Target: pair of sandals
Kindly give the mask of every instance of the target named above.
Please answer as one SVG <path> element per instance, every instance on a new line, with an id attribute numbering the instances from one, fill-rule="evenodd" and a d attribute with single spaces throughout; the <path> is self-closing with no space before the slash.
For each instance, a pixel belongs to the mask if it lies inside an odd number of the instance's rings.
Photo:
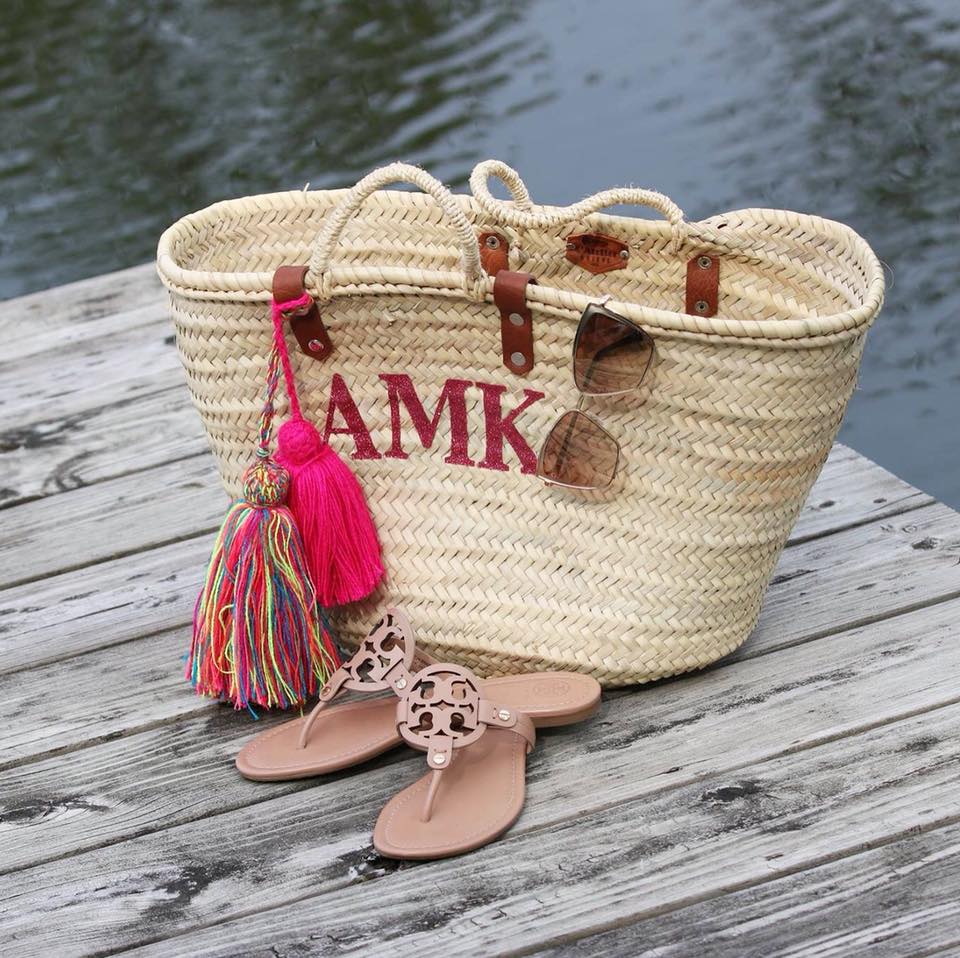
<path id="1" fill-rule="evenodd" d="M 595 678 L 570 671 L 520 674 L 481 680 L 463 666 L 439 663 L 416 647 L 413 630 L 404 612 L 390 608 L 349 660 L 334 673 L 321 691 L 318 703 L 311 713 L 256 736 L 238 754 L 235 765 L 245 778 L 261 781 L 289 780 L 325 774 L 357 765 L 405 742 L 427 753 L 428 773 L 389 800 L 378 817 L 372 840 L 379 853 L 396 859 L 436 859 L 479 848 L 503 834 L 519 817 L 525 798 L 526 757 L 536 744 L 536 728 L 564 725 L 589 718 L 599 706 L 601 690 Z M 378 692 L 390 689 L 399 699 L 380 697 L 330 704 L 341 691 Z"/>

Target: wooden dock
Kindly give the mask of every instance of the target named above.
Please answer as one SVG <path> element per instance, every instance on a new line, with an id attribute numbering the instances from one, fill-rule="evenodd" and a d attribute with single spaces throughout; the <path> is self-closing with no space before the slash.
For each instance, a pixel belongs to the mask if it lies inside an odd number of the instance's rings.
<path id="1" fill-rule="evenodd" d="M 300 783 L 256 784 L 241 779 L 231 761 L 243 741 L 272 724 L 194 696 L 180 673 L 195 592 L 225 502 L 179 367 L 164 297 L 149 265 L 0 304 L 0 400 L 4 416 L 0 446 L 0 702 L 0 954 L 5 956 L 172 955 L 550 956 L 922 956 L 960 954 L 960 515 L 846 448 L 835 448 L 782 557 L 755 634 L 739 652 L 700 674 L 606 695 L 600 716 L 583 726 L 546 732 L 531 759 L 525 812 L 503 840 L 460 859 L 406 866 L 379 857 L 371 847 L 371 827 L 386 798 L 422 773 L 422 755 L 399 750 L 355 772 Z"/>

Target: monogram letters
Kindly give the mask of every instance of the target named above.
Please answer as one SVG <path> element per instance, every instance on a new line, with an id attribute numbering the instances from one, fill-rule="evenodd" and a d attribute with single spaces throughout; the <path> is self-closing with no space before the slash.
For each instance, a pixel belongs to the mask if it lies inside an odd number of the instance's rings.
<path id="1" fill-rule="evenodd" d="M 432 414 L 428 413 L 409 374 L 383 373 L 379 377 L 385 388 L 391 427 L 391 443 L 382 453 L 375 447 L 369 428 L 341 374 L 332 375 L 323 435 L 326 440 L 332 435 L 351 435 L 355 447 L 350 457 L 359 460 L 374 460 L 384 458 L 407 459 L 411 453 L 404 447 L 403 428 L 405 421 L 412 425 L 421 446 L 424 450 L 432 448 L 445 417 L 449 427 L 449 447 L 444 459 L 445 463 L 507 472 L 511 468 L 504 456 L 506 444 L 519 462 L 521 473 L 534 473 L 537 455 L 516 425 L 524 412 L 545 395 L 541 392 L 525 387 L 522 399 L 509 410 L 503 409 L 507 386 L 449 378 L 443 385 Z M 472 387 L 481 390 L 484 427 L 483 458 L 478 462 L 471 458 L 467 394 Z"/>

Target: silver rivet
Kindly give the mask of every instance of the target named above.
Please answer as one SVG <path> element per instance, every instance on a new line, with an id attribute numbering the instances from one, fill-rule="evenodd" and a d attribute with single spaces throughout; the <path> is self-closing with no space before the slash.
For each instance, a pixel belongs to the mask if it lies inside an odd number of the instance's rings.
<path id="1" fill-rule="evenodd" d="M 511 364 L 516 367 L 522 367 L 525 363 L 525 356 L 520 352 L 514 352 L 510 355 Z"/>
<path id="2" fill-rule="evenodd" d="M 500 238 L 495 235 L 489 235 L 485 241 L 485 245 L 490 249 L 499 249 L 500 245 Z"/>
<path id="3" fill-rule="evenodd" d="M 710 257 L 705 255 L 699 256 L 697 261 L 699 268 L 704 269 L 709 269 L 712 265 L 712 261 Z"/>
<path id="4" fill-rule="evenodd" d="M 566 245 L 566 249 L 569 251 L 573 251 L 577 249 L 577 245 L 575 243 L 571 242 L 567 242 Z"/>
<path id="5" fill-rule="evenodd" d="M 498 712 L 498 718 L 503 721 L 509 720 L 510 716 L 510 711 L 503 709 Z"/>
<path id="6" fill-rule="evenodd" d="M 523 316 L 518 313 L 514 312 L 509 314 L 509 319 L 512 324 L 516 326 L 522 326 L 525 321 Z"/>
<path id="7" fill-rule="evenodd" d="M 630 254 L 628 250 L 625 249 L 621 251 L 619 255 L 621 259 L 625 260 L 629 259 Z"/>
<path id="8" fill-rule="evenodd" d="M 695 307 L 698 312 L 703 313 L 707 312 L 709 308 L 709 304 L 704 300 L 699 300 L 695 302 Z"/>
<path id="9" fill-rule="evenodd" d="M 317 352 L 321 351 L 324 347 L 323 343 L 318 339 L 312 339 L 308 342 L 308 346 L 311 351 Z"/>
<path id="10" fill-rule="evenodd" d="M 446 759 L 445 754 L 441 753 L 435 753 L 432 758 L 433 764 L 441 765 L 445 763 Z"/>
<path id="11" fill-rule="evenodd" d="M 396 686 L 398 689 L 402 689 L 406 687 L 407 683 L 406 679 L 401 678 L 396 681 Z"/>

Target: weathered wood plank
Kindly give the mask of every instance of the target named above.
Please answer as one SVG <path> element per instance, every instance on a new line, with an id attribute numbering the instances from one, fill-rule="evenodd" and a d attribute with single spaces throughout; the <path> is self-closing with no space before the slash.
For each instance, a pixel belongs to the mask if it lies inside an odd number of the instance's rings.
<path id="1" fill-rule="evenodd" d="M 63 855 L 148 831 L 143 837 L 28 870 L 9 883 L 9 890 L 46 889 L 82 900 L 95 885 L 97 917 L 84 918 L 82 908 L 67 920 L 97 936 L 89 948 L 135 942 L 144 932 L 136 916 L 149 915 L 150 935 L 160 935 L 243 911 L 250 893 L 261 907 L 341 887 L 395 868 L 369 850 L 369 830 L 384 797 L 422 772 L 421 759 L 339 776 L 302 791 L 298 787 L 243 783 L 229 765 L 236 741 L 251 731 L 249 722 L 220 708 L 201 733 L 184 726 L 167 727 L 3 774 L 11 802 L 1 815 L 0 837 L 20 865 L 39 855 Z M 589 835 L 571 836 L 566 821 L 581 821 L 593 811 L 614 803 L 660 801 L 658 794 L 726 774 L 737 780 L 754 764 L 814 747 L 959 697 L 951 678 L 960 659 L 954 631 L 960 601 L 849 634 L 779 652 L 775 672 L 766 658 L 608 698 L 599 717 L 587 725 L 548 733 L 531 759 L 528 805 L 510 840 L 524 834 L 542 835 L 555 826 L 567 832 L 571 856 L 589 843 Z M 168 907 L 173 874 L 198 878 L 197 900 Z M 262 792 L 264 804 L 194 821 L 238 802 L 253 801 Z M 831 642 L 829 668 L 824 665 L 824 642 Z"/>
<path id="2" fill-rule="evenodd" d="M 4 512 L 4 535 L 6 548 L 17 555 L 17 562 L 4 569 L 0 584 L 28 582 L 51 574 L 134 553 L 217 529 L 225 512 L 226 500 L 211 458 L 201 457 L 175 462 L 152 470 L 147 479 L 141 473 L 107 481 L 52 500 L 34 500 Z"/>
<path id="3" fill-rule="evenodd" d="M 11 507 L 39 497 L 55 495 L 191 457 L 208 454 L 208 447 L 199 418 L 184 387 L 178 384 L 128 402 L 114 402 L 108 405 L 55 418 L 41 418 L 28 424 L 16 423 L 0 434 L 0 467 L 4 471 L 0 489 L 0 507 Z M 149 482 L 149 475 L 140 481 Z"/>
<path id="4" fill-rule="evenodd" d="M 832 535 L 801 543 L 784 551 L 769 586 L 758 626 L 748 644 L 760 640 L 768 651 L 814 635 L 825 634 L 915 608 L 921 608 L 940 597 L 960 595 L 960 515 L 940 503 L 899 516 L 863 525 Z M 792 582 L 794 589 L 779 588 Z"/>
<path id="5" fill-rule="evenodd" d="M 149 537 L 174 530 L 178 537 L 217 527 L 226 504 L 210 460 L 205 458 L 164 467 L 156 474 L 129 476 L 51 500 L 28 503 L 4 518 L 13 530 L 19 529 L 31 550 L 30 577 L 52 576 L 66 563 L 78 565 L 74 571 L 0 592 L 0 671 L 49 660 L 51 650 L 58 648 L 66 655 L 136 636 L 143 620 L 132 613 L 157 609 L 161 621 L 151 631 L 187 622 L 209 544 L 207 539 L 190 546 L 144 551 L 111 563 L 105 556 L 114 543 L 102 540 L 99 516 L 112 513 L 114 501 L 148 503 L 124 532 L 126 551 L 138 550 Z M 804 577 L 813 586 L 811 531 L 814 527 L 823 534 L 828 528 L 825 510 L 814 513 L 814 519 L 801 521 L 796 529 L 805 548 L 793 562 L 794 548 L 788 546 L 775 577 L 773 590 L 787 578 Z M 919 555 L 925 560 L 915 566 L 925 596 L 937 595 L 938 581 L 924 582 L 931 563 L 943 566 L 940 549 L 949 545 L 936 537 L 933 550 L 897 548 L 900 559 Z M 837 580 L 851 547 L 849 539 L 839 540 L 837 556 L 818 555 L 822 574 L 834 594 L 843 583 Z M 851 488 L 869 482 L 872 475 L 890 476 L 857 456 L 847 462 L 837 462 Z M 92 534 L 65 554 L 55 546 L 66 518 L 76 517 Z M 873 591 L 886 590 L 887 609 L 897 609 L 896 599 L 907 586 L 894 562 L 883 581 L 873 577 Z M 881 554 L 866 558 L 857 553 L 854 561 L 866 570 L 887 555 L 886 543 L 897 539 L 897 531 L 877 534 Z M 842 509 L 832 513 L 833 520 L 856 527 L 854 508 L 842 508 L 842 499 L 834 499 Z M 863 609 L 864 599 L 856 591 L 870 592 L 869 583 L 859 579 L 853 586 L 856 609 Z M 25 573 L 20 565 L 0 570 L 0 584 Z M 137 589 L 124 600 L 117 595 L 136 579 Z M 924 539 L 907 531 L 911 546 Z M 886 485 L 891 504 L 897 485 Z M 841 481 L 825 470 L 836 490 Z M 874 506 L 865 506 L 860 513 L 862 520 Z M 900 525 L 911 528 L 915 523 L 904 520 Z M 178 474 L 176 481 L 160 479 Z M 100 561 L 102 566 L 81 566 Z M 909 495 L 900 504 L 914 501 Z"/>
<path id="6" fill-rule="evenodd" d="M 649 762 L 663 752 L 682 754 L 702 745 L 705 754 L 686 763 L 702 775 L 704 759 L 710 770 L 716 737 L 731 733 L 744 714 L 759 727 L 778 723 L 820 730 L 805 717 L 811 708 L 824 710 L 844 730 L 891 712 L 876 713 L 874 704 L 864 704 L 887 670 L 903 692 L 891 702 L 898 709 L 922 708 L 942 701 L 943 685 L 925 686 L 925 676 L 935 667 L 945 670 L 955 652 L 941 650 L 960 611 L 960 600 L 928 610 L 923 617 L 901 617 L 826 640 L 831 643 L 831 669 L 823 676 L 823 647 L 815 644 L 778 653 L 776 674 L 765 662 L 740 663 L 732 678 L 722 670 L 609 698 L 606 714 L 588 728 L 592 751 L 608 753 L 618 766 Z M 255 726 L 245 714 L 212 705 L 196 722 L 160 725 L 165 717 L 184 718 L 200 703 L 182 686 L 174 690 L 175 705 L 186 711 L 137 713 L 137 697 L 130 701 L 131 714 L 100 734 L 103 739 L 120 730 L 134 731 L 147 718 L 149 730 L 136 736 L 3 772 L 4 798 L 0 804 L 0 822 L 11 820 L 0 831 L 8 857 L 6 867 L 20 867 L 41 857 L 53 857 L 138 833 L 148 821 L 155 830 L 220 808 L 226 790 L 235 791 L 240 782 L 230 762 L 243 739 L 283 717 L 267 717 Z M 100 709 L 88 694 L 103 669 L 95 669 L 91 678 L 75 681 L 77 709 L 65 702 L 58 720 L 86 728 L 86 719 Z M 165 636 L 130 657 L 147 676 L 171 665 L 177 643 Z M 581 767 L 576 753 L 565 750 L 561 761 Z M 46 808 L 71 812 L 70 818 L 46 817 Z M 721 753 L 735 763 L 743 761 L 743 755 L 728 748 Z M 184 787 L 171 797 L 167 782 L 182 781 Z M 139 694 L 145 700 L 159 691 L 155 684 Z M 163 818 L 150 818 L 156 802 L 163 807 Z M 273 786 L 256 785 L 253 794 L 269 794 Z M 631 741 L 624 740 L 624 729 L 636 729 Z M 696 724 L 692 739 L 684 730 Z M 862 673 L 866 687 L 856 690 Z M 747 739 L 749 749 L 763 743 Z"/>
<path id="7" fill-rule="evenodd" d="M 960 552 L 960 515 L 938 504 L 909 514 L 898 521 L 856 527 L 823 540 L 812 540 L 786 550 L 768 595 L 760 625 L 745 645 L 726 662 L 756 656 L 960 594 L 957 563 Z M 161 679 L 179 672 L 175 658 L 187 645 L 187 629 L 183 627 L 172 632 L 110 648 L 104 632 L 82 641 L 100 641 L 104 649 L 23 673 L 13 672 L 0 677 L 0 698 L 9 687 L 14 716 L 0 732 L 0 751 L 11 750 L 0 763 L 28 758 L 52 748 L 74 747 L 119 730 L 174 718 L 184 701 L 178 684 Z M 142 602 L 163 594 L 181 596 L 162 611 L 163 620 L 179 611 L 185 624 L 190 619 L 202 562 L 185 571 L 172 566 L 151 594 L 149 584 Z M 51 726 L 33 706 L 55 698 L 64 685 L 64 670 L 76 694 L 59 711 L 59 723 Z M 111 703 L 110 711 L 101 714 L 100 695 L 104 672 L 119 676 L 130 695 Z M 105 630 L 109 622 L 115 642 L 131 638 L 126 609 L 121 607 L 99 626 Z M 115 596 L 129 579 L 123 560 L 110 566 L 118 580 L 111 582 L 104 577 L 102 588 Z M 138 677 L 125 675 L 131 660 L 150 678 L 149 693 L 138 699 Z M 24 660 L 19 658 L 22 642 L 12 641 L 6 659 L 22 666 L 33 652 L 26 648 Z M 108 719 L 106 726 L 96 718 L 103 715 Z"/>
<path id="8" fill-rule="evenodd" d="M 789 540 L 794 543 L 901 513 L 933 503 L 934 499 L 848 447 L 838 444 L 833 447 L 827 461 L 800 514 Z"/>
<path id="9" fill-rule="evenodd" d="M 194 696 L 184 679 L 182 657 L 189 642 L 189 632 L 182 628 L 21 672 L 0 675 L 0 695 L 11 719 L 0 728 L 0 769 L 36 755 L 64 752 L 82 744 L 101 741 L 177 718 L 200 714 L 216 706 L 208 700 Z"/>
<path id="10" fill-rule="evenodd" d="M 0 302 L 0 331 L 5 341 L 21 337 L 25 327 L 65 327 L 93 321 L 109 315 L 162 302 L 165 295 L 153 263 L 147 263 L 63 285 L 31 294 Z"/>
<path id="11" fill-rule="evenodd" d="M 536 947 L 560 934 L 584 934 L 615 919 L 633 920 L 682 904 L 743 887 L 960 820 L 960 797 L 955 788 L 956 763 L 960 757 L 960 707 L 948 708 L 756 765 L 741 774 L 727 772 L 584 813 L 559 790 L 553 792 L 550 808 L 530 809 L 509 837 L 468 857 L 402 869 L 371 857 L 365 844 L 373 805 L 342 784 L 313 789 L 311 815 L 288 816 L 261 805 L 248 812 L 244 827 L 235 812 L 112 847 L 110 862 L 99 852 L 72 858 L 68 875 L 53 875 L 48 868 L 29 869 L 0 880 L 1 936 L 17 936 L 23 954 L 77 955 L 188 933 L 141 953 L 207 955 L 288 953 L 448 955 L 465 946 L 480 954 Z M 289 882 L 298 882 L 305 897 L 292 904 L 267 907 Z M 397 786 L 393 768 L 375 771 L 388 791 Z M 579 779 L 573 798 L 598 794 Z M 304 791 L 271 803 L 281 807 L 309 796 Z M 534 777 L 531 790 L 541 793 L 547 784 Z M 239 909 L 254 913 L 227 919 Z"/>
<path id="12" fill-rule="evenodd" d="M 322 896 L 195 933 L 174 944 L 194 955 L 225 954 L 242 939 L 265 945 L 246 954 L 268 954 L 271 946 L 283 953 L 304 944 L 319 955 L 415 954 L 423 958 L 445 956 L 461 947 L 482 953 L 506 946 L 516 951 L 617 921 L 636 920 L 682 902 L 712 897 L 960 820 L 960 795 L 948 784 L 956 776 L 957 744 L 943 741 L 957 726 L 958 708 L 954 708 L 751 768 L 744 778 L 721 777 L 639 802 L 613 807 L 584 820 L 519 837 L 512 849 L 505 842 L 467 863 L 448 862 L 338 892 L 336 909 Z M 141 954 L 163 954 L 162 944 Z"/>
<path id="13" fill-rule="evenodd" d="M 7 768 L 0 793 L 0 874 L 44 862 L 260 802 L 295 790 L 314 787 L 315 782 L 249 783 L 237 774 L 232 760 L 249 736 L 289 719 L 289 715 L 264 713 L 256 723 L 248 713 L 237 715 L 230 707 L 210 705 L 199 715 L 124 736 L 109 738 L 100 744 L 26 766 Z"/>
<path id="14" fill-rule="evenodd" d="M 10 363 L 23 361 L 41 354 L 48 354 L 48 376 L 61 367 L 72 370 L 74 351 L 91 341 L 100 340 L 109 345 L 109 338 L 138 328 L 145 337 L 152 337 L 151 329 L 161 330 L 164 334 L 172 334 L 171 318 L 165 294 L 160 291 L 154 300 L 116 312 L 63 325 L 55 323 L 51 326 L 39 323 L 32 327 L 29 336 L 22 335 L 5 343 L 3 352 L 0 356 L 0 387 L 7 387 L 8 368 Z"/>
<path id="15" fill-rule="evenodd" d="M 31 667 L 188 624 L 210 550 L 210 536 L 199 536 L 119 559 L 86 566 L 39 582 L 33 582 L 0 592 L 0 673 Z"/>
<path id="16" fill-rule="evenodd" d="M 941 953 L 950 947 L 960 952 L 960 826 L 952 825 L 919 835 L 913 835 L 870 851 L 637 922 L 538 951 L 529 958 L 614 958 L 679 958 L 708 955 L 712 958 L 773 958 L 790 955 L 829 955 L 833 958 L 900 958 Z"/>
<path id="17" fill-rule="evenodd" d="M 83 337 L 53 353 L 45 352 L 0 362 L 0 407 L 7 422 L 28 426 L 39 419 L 66 418 L 111 404 L 130 401 L 182 382 L 183 374 L 172 329 L 155 321 L 157 308 L 151 307 L 148 322 L 136 322 L 98 337 Z"/>

